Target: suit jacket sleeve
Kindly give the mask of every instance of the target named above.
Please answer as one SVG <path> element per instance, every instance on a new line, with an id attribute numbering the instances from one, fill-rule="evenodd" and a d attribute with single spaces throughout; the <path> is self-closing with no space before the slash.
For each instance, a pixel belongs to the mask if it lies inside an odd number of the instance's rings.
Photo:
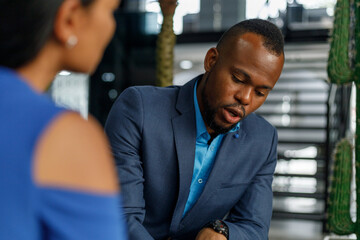
<path id="1" fill-rule="evenodd" d="M 268 158 L 264 165 L 257 174 L 242 197 L 229 213 L 229 215 L 225 221 L 229 228 L 229 240 L 264 240 L 268 239 L 268 234 L 272 212 L 272 197 L 273 199 L 272 186 L 273 174 L 275 169 L 277 157 L 277 134 L 275 129 L 274 129 L 272 145 Z"/>
<path id="2" fill-rule="evenodd" d="M 129 88 L 122 93 L 114 104 L 109 114 L 105 127 L 105 131 L 109 138 L 115 160 L 119 178 L 120 178 L 123 201 L 123 205 L 128 225 L 130 239 L 135 240 L 154 240 L 142 224 L 145 216 L 145 201 L 143 196 L 144 182 L 141 155 L 141 139 L 143 123 L 143 102 L 139 91 L 135 88 Z"/>

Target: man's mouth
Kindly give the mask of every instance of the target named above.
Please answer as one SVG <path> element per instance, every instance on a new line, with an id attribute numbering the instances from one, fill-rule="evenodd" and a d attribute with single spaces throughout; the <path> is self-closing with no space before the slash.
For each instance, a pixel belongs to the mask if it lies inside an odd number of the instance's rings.
<path id="1" fill-rule="evenodd" d="M 237 108 L 233 108 L 227 107 L 228 108 L 224 108 L 234 117 L 238 116 L 241 117 L 242 117 L 242 112 L 241 110 Z"/>
<path id="2" fill-rule="evenodd" d="M 223 113 L 224 113 L 224 117 L 227 122 L 231 124 L 234 124 L 238 122 L 243 118 L 245 114 L 244 110 L 238 107 L 225 107 Z"/>

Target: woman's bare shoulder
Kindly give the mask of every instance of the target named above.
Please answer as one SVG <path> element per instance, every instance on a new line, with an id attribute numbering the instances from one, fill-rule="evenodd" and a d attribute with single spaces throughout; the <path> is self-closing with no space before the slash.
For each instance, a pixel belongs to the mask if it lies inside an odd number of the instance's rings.
<path id="1" fill-rule="evenodd" d="M 115 193 L 118 189 L 118 183 L 109 145 L 106 137 L 100 125 L 92 117 L 87 120 L 83 119 L 79 114 L 72 112 L 65 112 L 55 119 L 41 136 L 37 144 L 34 159 L 33 174 L 35 182 L 40 185 L 53 187 L 57 187 L 96 193 Z"/>

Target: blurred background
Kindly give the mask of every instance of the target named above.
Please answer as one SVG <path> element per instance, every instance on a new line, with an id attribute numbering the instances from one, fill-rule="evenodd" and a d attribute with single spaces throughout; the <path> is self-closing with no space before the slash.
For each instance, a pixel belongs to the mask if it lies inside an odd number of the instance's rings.
<path id="1" fill-rule="evenodd" d="M 227 28 L 244 19 L 255 18 L 268 19 L 277 25 L 283 32 L 285 39 L 285 56 L 286 60 L 283 72 L 276 86 L 269 96 L 265 104 L 257 111 L 277 128 L 279 136 L 278 153 L 279 157 L 273 184 L 274 196 L 274 211 L 269 240 L 299 240 L 340 239 L 328 236 L 326 225 L 326 205 L 329 173 L 331 172 L 332 152 L 335 144 L 340 138 L 354 134 L 355 101 L 352 85 L 337 86 L 329 83 L 326 71 L 330 36 L 333 23 L 335 0 L 180 0 L 174 16 L 174 31 L 177 37 L 174 53 L 174 75 L 173 84 L 182 85 L 204 71 L 203 60 L 208 48 L 213 47 Z M 59 73 L 49 92 L 57 104 L 65 106 L 80 112 L 85 118 L 91 113 L 103 125 L 114 101 L 125 88 L 134 85 L 155 85 L 155 54 L 156 40 L 162 24 L 162 16 L 158 2 L 154 0 L 122 0 L 121 6 L 115 14 L 117 23 L 117 30 L 96 72 L 90 76 L 63 71 Z M 352 235 L 346 239 L 355 239 Z"/>

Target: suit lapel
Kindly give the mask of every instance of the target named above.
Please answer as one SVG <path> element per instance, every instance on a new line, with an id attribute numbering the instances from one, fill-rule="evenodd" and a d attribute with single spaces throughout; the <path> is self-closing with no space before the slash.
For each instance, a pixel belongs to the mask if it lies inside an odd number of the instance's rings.
<path id="1" fill-rule="evenodd" d="M 170 227 L 170 233 L 173 233 L 177 231 L 180 223 L 188 196 L 192 178 L 195 156 L 196 134 L 195 111 L 193 102 L 193 94 L 195 79 L 194 79 L 181 88 L 179 94 L 176 107 L 180 114 L 172 119 L 173 130 L 174 134 L 177 158 L 178 159 L 179 175 L 179 189 L 178 198 L 173 215 Z"/>
<path id="2" fill-rule="evenodd" d="M 242 125 L 239 130 L 235 132 L 226 134 L 223 139 L 221 145 L 215 158 L 215 161 L 207 182 L 198 200 L 193 207 L 189 211 L 183 219 L 181 223 L 183 229 L 187 224 L 188 224 L 195 220 L 197 215 L 202 213 L 197 211 L 204 206 L 209 198 L 212 196 L 222 183 L 221 179 L 226 179 L 227 175 L 232 171 L 231 168 L 238 164 L 239 156 L 245 156 L 246 153 L 242 151 L 242 146 L 246 145 L 246 130 L 245 132 Z M 239 135 L 239 138 L 234 137 L 235 133 Z"/>
<path id="3" fill-rule="evenodd" d="M 237 132 L 229 133 L 224 137 L 215 159 L 214 165 L 203 192 L 204 196 L 208 194 L 215 188 L 213 186 L 220 187 L 221 183 L 221 179 L 224 179 L 229 173 L 231 168 L 235 167 L 235 163 L 239 161 L 239 156 L 243 155 L 245 154 L 244 149 L 242 146 L 246 145 L 246 132 L 241 127 Z M 238 138 L 234 137 L 235 134 L 238 134 Z"/>

